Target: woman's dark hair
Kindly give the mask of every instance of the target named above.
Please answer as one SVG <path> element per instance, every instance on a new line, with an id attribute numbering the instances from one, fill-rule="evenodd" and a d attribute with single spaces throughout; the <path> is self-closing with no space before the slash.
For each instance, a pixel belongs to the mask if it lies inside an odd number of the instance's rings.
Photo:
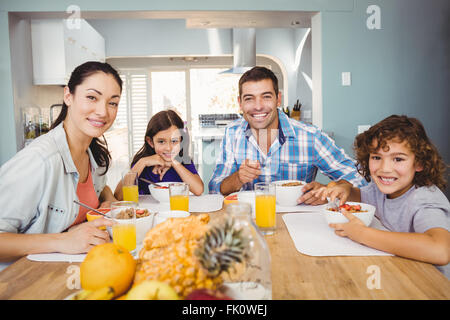
<path id="1" fill-rule="evenodd" d="M 110 64 L 94 61 L 90 61 L 80 65 L 74 69 L 67 85 L 69 89 L 70 93 L 74 94 L 77 86 L 84 82 L 84 80 L 93 74 L 99 72 L 112 75 L 115 79 L 120 87 L 120 91 L 122 91 L 122 80 L 116 70 Z M 106 169 L 102 174 L 103 176 L 108 170 L 111 157 L 108 148 L 106 140 L 103 135 L 102 140 L 98 138 L 93 138 L 89 147 L 97 164 Z M 67 115 L 68 107 L 64 102 L 60 113 L 57 119 L 52 124 L 50 129 L 57 127 L 60 123 L 64 121 Z"/>
<path id="2" fill-rule="evenodd" d="M 130 166 L 131 167 L 142 158 L 145 157 L 150 156 L 155 154 L 155 150 L 146 142 L 145 137 L 149 137 L 153 142 L 153 138 L 158 132 L 166 130 L 175 125 L 179 130 L 182 137 L 181 146 L 179 155 L 181 163 L 191 163 L 190 158 L 188 154 L 189 146 L 189 138 L 187 133 L 184 129 L 184 122 L 175 111 L 171 110 L 164 110 L 155 114 L 149 121 L 146 129 L 146 133 L 144 139 L 144 145 L 140 149 L 135 155 Z"/>
<path id="3" fill-rule="evenodd" d="M 437 149 L 429 139 L 421 122 L 415 118 L 410 118 L 404 115 L 392 115 L 381 121 L 373 126 L 368 130 L 358 135 L 355 140 L 354 147 L 357 163 L 357 167 L 360 174 L 369 182 L 371 181 L 369 165 L 370 154 L 377 152 L 380 148 L 387 152 L 389 140 L 399 143 L 406 141 L 408 147 L 415 156 L 415 162 L 421 166 L 423 170 L 415 173 L 413 184 L 417 187 L 435 185 L 443 191 L 446 187 L 446 180 L 445 178 L 446 166 Z"/>
<path id="4" fill-rule="evenodd" d="M 241 77 L 239 81 L 239 96 L 242 96 L 242 86 L 245 82 L 254 81 L 259 81 L 263 80 L 268 79 L 272 80 L 273 87 L 275 92 L 275 95 L 278 96 L 279 87 L 278 86 L 278 80 L 276 76 L 271 70 L 264 67 L 256 66 L 249 70 L 244 73 Z"/>

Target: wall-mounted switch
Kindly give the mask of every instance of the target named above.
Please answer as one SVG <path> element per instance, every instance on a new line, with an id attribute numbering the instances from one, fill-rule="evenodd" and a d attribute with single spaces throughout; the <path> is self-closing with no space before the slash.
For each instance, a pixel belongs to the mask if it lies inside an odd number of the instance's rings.
<path id="1" fill-rule="evenodd" d="M 342 72 L 341 76 L 342 86 L 351 86 L 351 73 L 349 72 Z"/>
<path id="2" fill-rule="evenodd" d="M 311 112 L 312 114 L 311 110 L 305 110 L 303 113 L 303 117 L 306 119 L 311 119 Z"/>
<path id="3" fill-rule="evenodd" d="M 357 130 L 358 130 L 358 134 L 363 133 L 363 132 L 368 130 L 371 126 L 372 125 L 358 125 Z"/>

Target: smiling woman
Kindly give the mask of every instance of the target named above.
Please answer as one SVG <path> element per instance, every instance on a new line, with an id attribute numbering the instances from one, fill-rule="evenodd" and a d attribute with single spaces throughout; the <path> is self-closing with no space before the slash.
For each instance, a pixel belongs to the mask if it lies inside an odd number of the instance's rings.
<path id="1" fill-rule="evenodd" d="M 106 175 L 110 162 L 110 156 L 106 142 L 99 139 L 115 120 L 123 83 L 116 71 L 108 63 L 94 62 L 87 62 L 75 68 L 64 91 L 64 102 L 61 112 L 48 133 L 36 139 L 0 168 L 0 203 L 6 204 L 0 212 L 0 261 L 11 261 L 27 254 L 52 252 L 73 253 L 84 253 L 95 245 L 109 241 L 109 234 L 96 228 L 112 224 L 107 220 L 102 218 L 86 223 L 86 210 L 73 203 L 76 200 L 95 208 L 106 206 L 115 199 L 106 182 Z"/>

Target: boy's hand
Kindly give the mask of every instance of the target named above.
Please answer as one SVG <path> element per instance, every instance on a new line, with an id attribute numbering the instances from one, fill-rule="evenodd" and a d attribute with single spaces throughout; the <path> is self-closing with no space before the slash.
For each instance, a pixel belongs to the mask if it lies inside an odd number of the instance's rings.
<path id="1" fill-rule="evenodd" d="M 342 237 L 347 237 L 355 241 L 359 242 L 360 236 L 366 227 L 363 222 L 351 213 L 346 211 L 345 209 L 341 209 L 341 213 L 350 221 L 347 223 L 329 224 L 330 227 L 335 229 L 336 234 Z"/>

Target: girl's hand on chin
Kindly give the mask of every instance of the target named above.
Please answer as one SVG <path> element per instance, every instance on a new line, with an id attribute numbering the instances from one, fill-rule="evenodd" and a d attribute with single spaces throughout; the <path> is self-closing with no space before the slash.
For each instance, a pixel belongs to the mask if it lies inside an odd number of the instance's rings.
<path id="1" fill-rule="evenodd" d="M 147 167 L 156 166 L 164 166 L 165 164 L 165 162 L 161 156 L 157 154 L 154 154 L 154 155 L 146 157 L 145 158 L 145 163 Z"/>
<path id="2" fill-rule="evenodd" d="M 159 175 L 160 177 L 160 181 L 162 180 L 165 174 L 170 168 L 170 166 L 154 166 L 152 172 L 154 173 L 152 174 Z"/>

